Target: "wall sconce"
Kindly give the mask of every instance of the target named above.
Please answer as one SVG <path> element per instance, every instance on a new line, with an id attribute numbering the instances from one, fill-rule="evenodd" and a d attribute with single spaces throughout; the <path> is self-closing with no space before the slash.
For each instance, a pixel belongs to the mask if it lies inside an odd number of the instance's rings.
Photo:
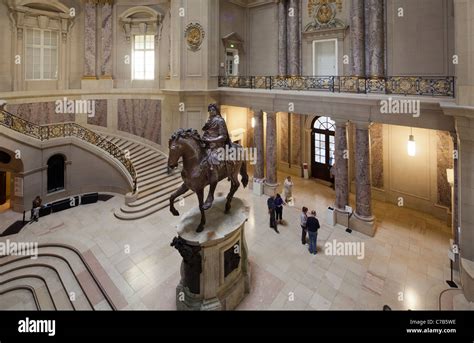
<path id="1" fill-rule="evenodd" d="M 251 122 L 251 127 L 254 128 L 255 128 L 255 119 L 256 118 L 252 117 Z"/>
<path id="2" fill-rule="evenodd" d="M 410 135 L 409 134 L 409 139 L 407 145 L 407 150 L 408 154 L 410 157 L 414 157 L 416 154 L 416 144 L 413 133 L 412 131 Z"/>

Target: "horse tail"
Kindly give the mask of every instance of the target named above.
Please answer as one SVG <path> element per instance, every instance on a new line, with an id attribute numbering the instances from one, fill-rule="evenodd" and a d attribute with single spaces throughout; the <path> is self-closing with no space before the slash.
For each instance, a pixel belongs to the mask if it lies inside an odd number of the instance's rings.
<path id="1" fill-rule="evenodd" d="M 244 188 L 246 188 L 248 184 L 249 180 L 249 178 L 247 172 L 247 168 L 246 161 L 242 161 L 242 163 L 240 169 L 240 174 L 242 178 L 241 181 L 243 185 Z"/>

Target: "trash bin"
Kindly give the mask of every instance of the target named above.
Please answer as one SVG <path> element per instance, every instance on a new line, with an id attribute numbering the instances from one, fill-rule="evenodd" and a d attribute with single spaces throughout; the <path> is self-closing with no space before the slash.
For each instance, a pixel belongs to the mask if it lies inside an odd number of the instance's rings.
<path id="1" fill-rule="evenodd" d="M 262 196 L 264 191 L 263 187 L 264 185 L 264 180 L 262 179 L 254 179 L 253 182 L 253 194 L 258 196 Z"/>
<path id="2" fill-rule="evenodd" d="M 334 208 L 330 207 L 328 207 L 327 212 L 327 219 L 326 217 L 327 223 L 328 225 L 333 226 L 335 225 L 335 213 Z"/>

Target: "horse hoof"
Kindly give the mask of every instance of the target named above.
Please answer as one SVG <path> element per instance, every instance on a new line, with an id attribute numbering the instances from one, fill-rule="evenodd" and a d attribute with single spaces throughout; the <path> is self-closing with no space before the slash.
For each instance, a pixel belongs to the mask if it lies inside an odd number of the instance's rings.
<path id="1" fill-rule="evenodd" d="M 180 215 L 178 211 L 174 209 L 172 209 L 171 212 L 174 216 L 179 216 Z"/>
<path id="2" fill-rule="evenodd" d="M 197 233 L 199 233 L 203 231 L 204 230 L 204 226 L 199 226 L 196 230 Z"/>
<path id="3" fill-rule="evenodd" d="M 212 202 L 210 203 L 205 203 L 202 207 L 202 209 L 206 211 L 207 210 L 211 208 L 212 206 Z"/>

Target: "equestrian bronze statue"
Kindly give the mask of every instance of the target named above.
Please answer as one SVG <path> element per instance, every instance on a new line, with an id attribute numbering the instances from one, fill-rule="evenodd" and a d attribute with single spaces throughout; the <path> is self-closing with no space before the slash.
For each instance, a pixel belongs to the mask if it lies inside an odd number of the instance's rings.
<path id="1" fill-rule="evenodd" d="M 196 232 L 203 231 L 206 220 L 204 211 L 211 208 L 214 200 L 214 193 L 219 181 L 227 178 L 231 183 L 231 187 L 226 199 L 225 213 L 229 213 L 233 197 L 240 185 L 238 174 L 240 173 L 242 183 L 245 189 L 248 183 L 247 167 L 244 160 L 229 157 L 225 152 L 241 150 L 241 146 L 231 142 L 225 121 L 219 111 L 217 105 L 213 104 L 208 106 L 209 116 L 208 120 L 203 128 L 202 138 L 195 129 L 180 129 L 174 133 L 169 141 L 169 153 L 168 166 L 169 170 L 176 168 L 181 157 L 183 164 L 181 175 L 184 182 L 170 198 L 170 210 L 173 215 L 180 216 L 174 205 L 175 199 L 190 190 L 196 193 L 199 201 L 199 207 L 201 214 L 201 220 Z M 209 185 L 210 187 L 206 201 L 204 203 L 204 188 Z"/>

